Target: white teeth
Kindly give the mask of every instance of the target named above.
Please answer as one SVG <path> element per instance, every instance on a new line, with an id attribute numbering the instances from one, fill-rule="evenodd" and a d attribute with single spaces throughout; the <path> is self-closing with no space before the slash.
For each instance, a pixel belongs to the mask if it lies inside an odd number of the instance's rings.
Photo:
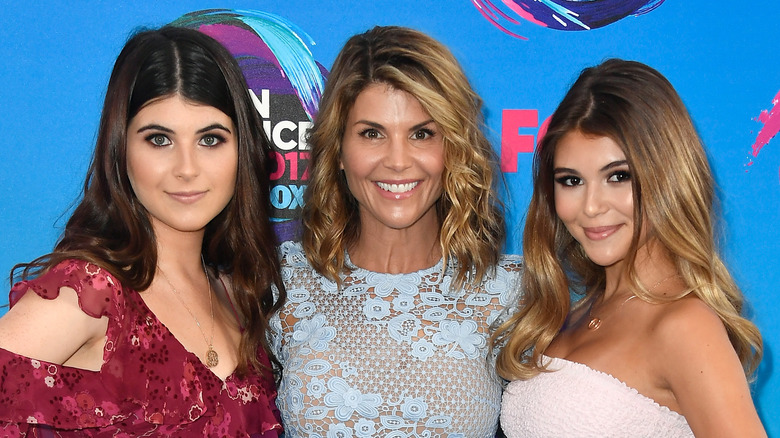
<path id="1" fill-rule="evenodd" d="M 382 189 L 389 192 L 394 193 L 402 193 L 407 192 L 413 189 L 419 182 L 414 182 L 402 184 L 390 184 L 382 182 L 375 183 Z"/>

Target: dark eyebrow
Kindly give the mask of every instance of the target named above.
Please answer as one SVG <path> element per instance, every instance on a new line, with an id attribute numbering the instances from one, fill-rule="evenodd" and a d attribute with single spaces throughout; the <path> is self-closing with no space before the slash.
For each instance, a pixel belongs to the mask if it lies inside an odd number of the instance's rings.
<path id="1" fill-rule="evenodd" d="M 432 119 L 430 119 L 428 120 L 413 126 L 410 130 L 411 131 L 415 131 L 431 123 L 435 123 L 436 122 Z"/>
<path id="2" fill-rule="evenodd" d="M 568 168 L 562 167 L 558 167 L 560 168 L 554 168 L 553 173 L 554 174 L 563 173 L 580 174 L 576 170 Z"/>
<path id="3" fill-rule="evenodd" d="M 370 126 L 377 129 L 382 129 L 385 127 L 384 126 L 378 123 L 369 121 L 367 120 L 359 120 L 354 123 L 354 125 L 363 124 Z"/>
<path id="4" fill-rule="evenodd" d="M 612 162 L 606 165 L 599 170 L 602 173 L 610 170 L 616 167 L 620 167 L 628 164 L 627 160 L 622 160 L 618 161 Z M 563 167 L 553 168 L 553 174 L 564 173 L 579 174 L 578 170 Z"/>
<path id="5" fill-rule="evenodd" d="M 621 160 L 619 161 L 611 162 L 600 169 L 601 172 L 605 172 L 613 168 L 623 166 L 628 164 L 627 160 Z"/>
<path id="6" fill-rule="evenodd" d="M 372 127 L 378 129 L 384 129 L 383 125 L 379 123 L 366 120 L 359 120 L 354 123 L 356 125 L 360 124 L 364 124 Z M 410 131 L 415 131 L 431 123 L 435 123 L 434 119 L 431 119 L 415 125 L 410 128 Z"/>
<path id="7" fill-rule="evenodd" d="M 215 123 L 201 129 L 197 131 L 198 134 L 206 132 L 212 130 L 216 129 L 226 131 L 227 133 L 231 133 L 230 129 L 219 123 Z"/>
<path id="8" fill-rule="evenodd" d="M 168 133 L 173 133 L 174 131 L 169 128 L 165 127 L 161 125 L 153 124 L 150 124 L 143 126 L 137 130 L 137 133 L 139 133 L 150 130 L 157 130 Z"/>
<path id="9" fill-rule="evenodd" d="M 136 133 L 139 133 L 150 130 L 156 130 L 161 131 L 167 133 L 175 133 L 172 129 L 156 124 L 148 124 L 138 129 Z M 215 123 L 198 130 L 196 133 L 200 134 L 206 132 L 216 129 L 223 130 L 227 132 L 227 133 L 231 133 L 230 129 L 219 123 Z"/>

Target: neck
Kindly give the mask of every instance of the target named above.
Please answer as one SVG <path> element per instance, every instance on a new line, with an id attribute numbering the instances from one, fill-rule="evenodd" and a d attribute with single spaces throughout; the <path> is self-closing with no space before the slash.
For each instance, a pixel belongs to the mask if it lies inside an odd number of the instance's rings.
<path id="1" fill-rule="evenodd" d="M 203 242 L 203 231 L 184 233 L 175 231 L 168 229 L 159 229 L 162 227 L 155 227 L 155 237 L 157 245 L 157 265 L 167 273 L 165 274 L 176 276 L 183 275 L 191 277 L 203 277 L 203 272 L 201 254 Z"/>
<path id="2" fill-rule="evenodd" d="M 622 262 L 617 263 L 617 264 L 609 266 L 605 268 L 605 287 L 603 295 L 603 300 L 605 301 L 611 299 L 612 297 L 622 295 L 626 288 L 625 285 L 628 284 L 628 279 L 625 268 L 625 264 Z"/>
<path id="3" fill-rule="evenodd" d="M 677 270 L 666 249 L 655 240 L 650 240 L 637 251 L 634 263 L 634 270 L 639 281 L 649 293 L 653 294 L 674 283 L 674 279 L 678 274 Z M 613 297 L 627 296 L 636 293 L 627 273 L 626 266 L 622 261 L 605 269 L 606 283 L 603 300 L 608 300 Z"/>
<path id="4" fill-rule="evenodd" d="M 395 274 L 413 272 L 433 266 L 440 260 L 442 256 L 438 238 L 439 234 L 438 222 L 434 222 L 429 226 L 416 226 L 398 230 L 383 226 L 373 227 L 363 227 L 358 241 L 348 249 L 352 262 L 357 266 L 371 271 Z"/>

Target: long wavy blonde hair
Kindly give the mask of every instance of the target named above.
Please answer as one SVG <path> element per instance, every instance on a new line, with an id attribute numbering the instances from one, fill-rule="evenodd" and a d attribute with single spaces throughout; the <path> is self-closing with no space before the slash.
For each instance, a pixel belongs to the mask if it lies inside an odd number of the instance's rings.
<path id="1" fill-rule="evenodd" d="M 496 264 L 504 236 L 503 216 L 495 191 L 496 159 L 490 144 L 483 132 L 482 101 L 472 88 L 456 59 L 444 45 L 422 33 L 408 28 L 390 26 L 377 27 L 349 39 L 337 57 L 328 78 L 316 119 L 309 136 L 311 149 L 310 178 L 305 194 L 303 243 L 306 255 L 313 267 L 324 276 L 338 282 L 345 261 L 344 250 L 360 236 L 360 225 L 357 202 L 351 194 L 339 166 L 347 116 L 359 94 L 370 84 L 384 84 L 413 95 L 435 122 L 443 134 L 445 169 L 443 175 L 443 192 L 436 205 L 440 225 L 439 242 L 446 267 L 449 260 L 458 262 L 454 285 L 481 280 L 487 271 Z"/>
<path id="2" fill-rule="evenodd" d="M 525 292 L 524 305 L 519 312 L 499 328 L 493 339 L 493 344 L 506 343 L 498 358 L 497 369 L 507 379 L 530 378 L 545 369 L 538 359 L 563 326 L 570 309 L 570 290 L 584 291 L 586 300 L 605 288 L 605 270 L 589 260 L 581 247 L 568 232 L 555 212 L 553 162 L 557 144 L 565 134 L 575 131 L 588 135 L 609 137 L 620 146 L 631 168 L 634 203 L 634 235 L 627 259 L 627 274 L 637 295 L 646 300 L 658 302 L 639 281 L 634 268 L 639 236 L 644 222 L 649 235 L 665 247 L 687 287 L 684 293 L 670 301 L 692 293 L 710 306 L 720 317 L 747 375 L 754 373 L 762 356 L 762 339 L 755 325 L 743 317 L 743 296 L 718 254 L 715 235 L 715 186 L 704 148 L 684 104 L 670 83 L 656 70 L 637 62 L 612 59 L 582 72 L 552 116 L 546 133 L 535 152 L 533 168 L 533 191 L 524 231 L 523 244 L 525 263 L 523 286 Z"/>

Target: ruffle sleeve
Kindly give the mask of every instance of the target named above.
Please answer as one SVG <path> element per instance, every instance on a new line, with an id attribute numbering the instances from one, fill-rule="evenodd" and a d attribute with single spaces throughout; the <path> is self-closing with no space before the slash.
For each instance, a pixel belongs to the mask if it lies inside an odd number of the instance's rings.
<path id="1" fill-rule="evenodd" d="M 0 424 L 5 423 L 5 432 L 16 423 L 18 428 L 33 427 L 39 424 L 46 424 L 66 430 L 105 426 L 125 420 L 133 410 L 129 403 L 111 391 L 117 387 L 105 380 L 107 376 L 99 372 L 64 366 L 30 358 L 0 349 Z M 66 260 L 53 267 L 38 278 L 22 281 L 14 285 L 9 294 L 9 303 L 12 308 L 26 292 L 32 291 L 44 299 L 56 299 L 62 287 L 68 287 L 76 292 L 80 308 L 86 314 L 94 318 L 109 317 L 107 340 L 104 350 L 104 366 L 115 349 L 120 321 L 124 312 L 125 301 L 121 284 L 105 269 L 82 260 Z"/>
<path id="2" fill-rule="evenodd" d="M 81 260 L 65 260 L 52 268 L 36 279 L 22 281 L 15 284 L 10 292 L 9 303 L 12 308 L 27 291 L 31 290 L 43 298 L 54 299 L 59 296 L 60 288 L 65 287 L 73 289 L 77 294 L 81 309 L 87 314 L 95 318 L 106 316 L 115 320 L 123 313 L 125 302 L 122 286 L 117 279 L 106 270 L 94 264 Z"/>
<path id="3" fill-rule="evenodd" d="M 9 303 L 12 308 L 26 292 L 32 291 L 41 297 L 47 299 L 55 299 L 59 296 L 61 288 L 65 287 L 73 289 L 77 294 L 79 306 L 84 313 L 95 318 L 107 317 L 109 321 L 106 334 L 106 342 L 103 353 L 103 363 L 108 363 L 116 350 L 117 343 L 121 341 L 122 331 L 127 313 L 126 308 L 128 301 L 125 290 L 119 280 L 102 267 L 82 260 L 70 259 L 57 264 L 42 275 L 35 279 L 18 282 L 12 288 L 9 295 Z"/>

